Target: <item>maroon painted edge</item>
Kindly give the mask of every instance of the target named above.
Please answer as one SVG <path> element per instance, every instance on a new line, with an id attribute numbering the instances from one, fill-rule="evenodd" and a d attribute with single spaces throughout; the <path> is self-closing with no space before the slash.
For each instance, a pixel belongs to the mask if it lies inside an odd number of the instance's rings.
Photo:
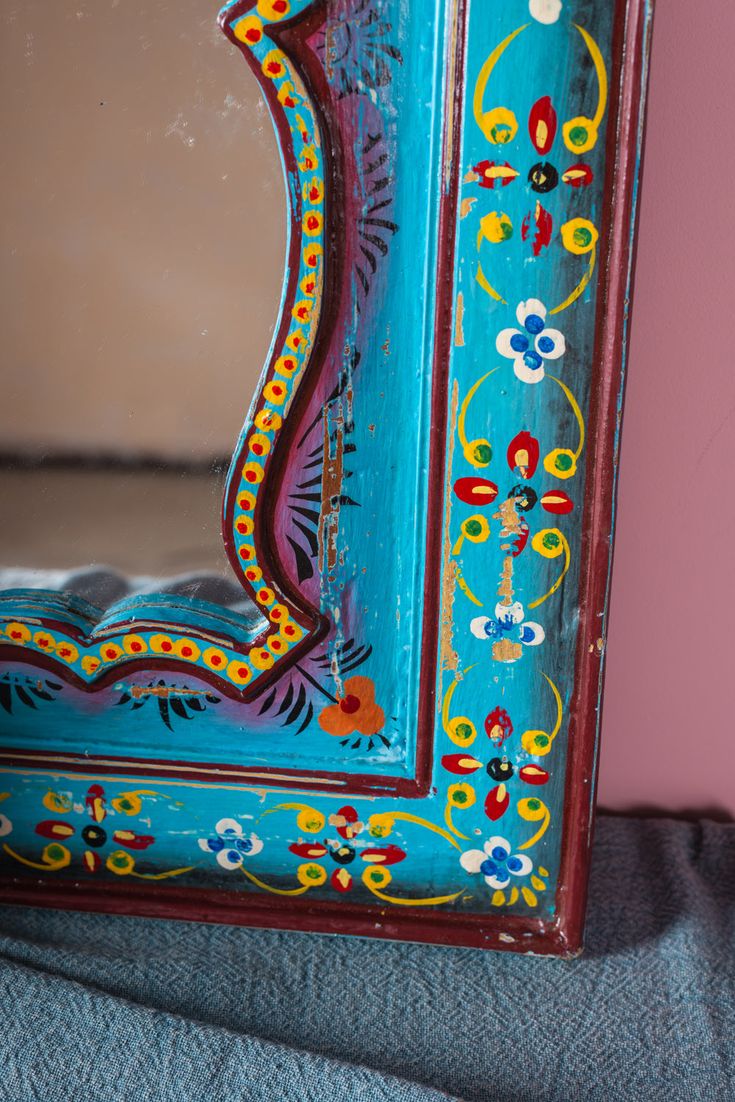
<path id="1" fill-rule="evenodd" d="M 609 119 L 606 143 L 607 171 L 602 223 L 609 242 L 600 278 L 595 343 L 595 362 L 599 367 L 592 386 L 588 424 L 594 427 L 588 438 L 585 516 L 588 520 L 582 536 L 580 583 L 580 621 L 575 662 L 575 687 L 570 707 L 560 870 L 556 896 L 556 911 L 566 949 L 572 954 L 582 950 L 594 819 L 594 804 L 599 760 L 598 745 L 602 705 L 603 665 L 611 567 L 613 522 L 617 477 L 617 447 L 624 382 L 622 366 L 627 355 L 629 305 L 632 282 L 637 211 L 635 189 L 642 139 L 641 110 L 646 91 L 652 0 L 619 0 L 613 42 L 614 76 L 609 85 L 617 89 L 615 125 Z"/>
<path id="2" fill-rule="evenodd" d="M 228 891 L 179 887 L 151 890 L 123 883 L 70 882 L 61 887 L 43 880 L 31 884 L 18 878 L 4 877 L 0 879 L 0 904 L 35 906 L 137 917 L 193 921 L 302 932 L 358 936 L 455 947 L 459 946 L 569 957 L 577 955 L 568 949 L 558 922 L 510 916 L 502 920 L 488 915 L 462 915 L 435 910 L 418 915 L 392 908 L 340 904 L 331 902 L 309 903 L 304 900 L 283 900 Z"/>

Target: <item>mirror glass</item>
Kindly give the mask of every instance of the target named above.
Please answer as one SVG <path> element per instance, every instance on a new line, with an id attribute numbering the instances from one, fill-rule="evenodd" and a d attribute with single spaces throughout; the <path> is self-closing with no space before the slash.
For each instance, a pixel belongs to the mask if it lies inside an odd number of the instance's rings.
<path id="1" fill-rule="evenodd" d="M 227 466 L 267 352 L 279 305 L 286 241 L 284 184 L 272 125 L 254 77 L 216 25 L 217 5 L 195 0 L 127 2 L 120 0 L 26 0 L 3 5 L 0 116 L 4 155 L 0 209 L 3 359 L 0 411 L 0 589 L 20 585 L 71 589 L 103 608 L 131 591 L 187 592 L 232 605 L 244 596 L 225 558 L 220 532 L 221 498 Z"/>

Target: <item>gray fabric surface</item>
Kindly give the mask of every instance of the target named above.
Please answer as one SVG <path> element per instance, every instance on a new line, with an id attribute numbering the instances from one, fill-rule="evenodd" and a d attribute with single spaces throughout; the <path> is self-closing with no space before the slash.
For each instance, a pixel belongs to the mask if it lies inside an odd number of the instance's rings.
<path id="1" fill-rule="evenodd" d="M 608 1100 L 715 1102 L 735 1099 L 735 826 L 601 817 L 597 828 L 585 957 L 571 962 L 404 944 L 11 908 L 0 909 L 0 998 L 3 1011 L 1 1102 L 377 1102 L 431 1102 L 446 1097 L 472 1102 Z"/>

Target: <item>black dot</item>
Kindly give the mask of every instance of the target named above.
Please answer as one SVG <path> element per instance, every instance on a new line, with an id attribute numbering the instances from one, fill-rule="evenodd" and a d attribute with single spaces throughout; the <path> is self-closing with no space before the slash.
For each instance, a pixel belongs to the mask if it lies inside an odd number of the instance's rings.
<path id="1" fill-rule="evenodd" d="M 501 782 L 510 779 L 513 775 L 514 771 L 513 767 L 507 758 L 494 757 L 490 760 L 487 766 L 487 772 L 491 779 Z"/>
<path id="2" fill-rule="evenodd" d="M 512 488 L 508 495 L 508 498 L 514 498 L 516 507 L 522 511 L 527 512 L 534 508 L 538 499 L 537 494 L 532 487 L 521 484 L 518 484 Z"/>
<path id="3" fill-rule="evenodd" d="M 547 193 L 553 190 L 558 184 L 558 173 L 554 166 L 548 162 L 540 162 L 531 167 L 528 176 L 528 180 L 532 190 L 539 193 Z"/>
<path id="4" fill-rule="evenodd" d="M 98 848 L 104 845 L 107 840 L 107 834 L 105 830 L 99 826 L 93 825 L 85 827 L 82 831 L 82 836 L 85 842 L 91 847 Z"/>

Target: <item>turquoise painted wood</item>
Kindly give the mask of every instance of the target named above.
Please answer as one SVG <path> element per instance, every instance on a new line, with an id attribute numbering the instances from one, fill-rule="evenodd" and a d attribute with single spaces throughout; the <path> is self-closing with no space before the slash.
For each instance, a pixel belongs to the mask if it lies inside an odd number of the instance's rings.
<path id="1" fill-rule="evenodd" d="M 289 243 L 281 314 L 264 372 L 233 453 L 223 511 L 224 544 L 247 599 L 236 611 L 163 594 L 127 600 L 103 612 L 61 592 L 15 591 L 0 595 L 3 897 L 13 900 L 567 954 L 580 948 L 594 780 L 616 458 L 650 11 L 646 0 L 474 0 L 338 0 L 320 4 L 297 0 L 236 1 L 220 13 L 221 27 L 260 80 L 277 129 L 289 199 Z"/>

